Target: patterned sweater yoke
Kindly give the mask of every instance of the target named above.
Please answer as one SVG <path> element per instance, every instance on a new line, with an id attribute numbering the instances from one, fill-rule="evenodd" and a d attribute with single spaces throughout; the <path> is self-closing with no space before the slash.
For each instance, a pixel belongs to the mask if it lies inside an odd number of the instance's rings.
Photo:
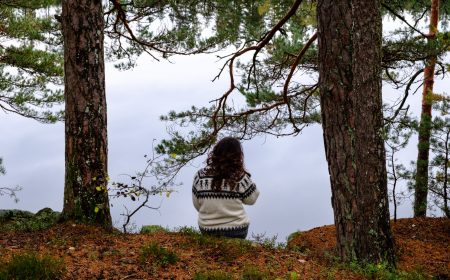
<path id="1" fill-rule="evenodd" d="M 205 169 L 201 169 L 195 174 L 192 190 L 192 197 L 194 206 L 199 213 L 198 222 L 200 229 L 204 232 L 209 232 L 214 233 L 222 231 L 233 232 L 247 232 L 249 224 L 249 220 L 244 209 L 244 204 L 251 205 L 255 203 L 259 195 L 259 191 L 251 179 L 251 174 L 245 173 L 238 183 L 236 188 L 232 189 L 227 185 L 222 182 L 221 190 L 212 190 L 212 183 L 213 177 L 207 174 Z"/>

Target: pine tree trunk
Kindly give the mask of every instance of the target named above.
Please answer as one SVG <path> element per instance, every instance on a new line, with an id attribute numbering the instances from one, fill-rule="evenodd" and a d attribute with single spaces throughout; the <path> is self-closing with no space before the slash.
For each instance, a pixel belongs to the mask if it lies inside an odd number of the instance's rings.
<path id="1" fill-rule="evenodd" d="M 337 234 L 338 251 L 343 261 L 383 262 L 395 267 L 394 245 L 389 220 L 385 151 L 383 137 L 383 124 L 381 90 L 381 56 L 382 26 L 379 1 L 375 0 L 343 1 L 319 0 L 317 9 L 318 25 L 319 66 L 322 121 L 326 154 L 329 170 L 332 192 L 332 203 Z"/>
<path id="2" fill-rule="evenodd" d="M 432 118 L 432 97 L 434 80 L 434 76 L 436 60 L 436 56 L 430 56 L 427 60 L 425 69 L 424 70 L 424 81 L 422 97 L 422 108 L 419 128 L 418 145 L 418 152 L 415 183 L 414 217 L 425 217 L 427 208 L 428 184 L 429 153 L 430 147 L 431 126 Z M 439 0 L 432 0 L 431 14 L 428 38 L 429 41 L 434 40 L 437 32 L 437 28 L 439 12 Z"/>
<path id="3" fill-rule="evenodd" d="M 450 159 L 449 158 L 449 149 L 450 131 L 447 131 L 445 141 L 445 155 L 444 168 L 443 172 L 444 174 L 443 191 L 444 213 L 448 219 L 449 217 L 450 219 L 450 210 L 448 205 L 448 201 L 449 199 L 447 191 L 448 185 L 448 167 Z"/>
<path id="4" fill-rule="evenodd" d="M 108 175 L 107 168 L 107 117 L 105 89 L 105 80 L 103 36 L 104 22 L 102 0 L 64 0 L 62 4 L 62 20 L 64 43 L 65 97 L 65 131 L 66 139 L 65 162 L 66 166 L 63 217 L 81 222 L 95 224 L 110 229 L 112 226 L 108 199 L 107 186 Z"/>

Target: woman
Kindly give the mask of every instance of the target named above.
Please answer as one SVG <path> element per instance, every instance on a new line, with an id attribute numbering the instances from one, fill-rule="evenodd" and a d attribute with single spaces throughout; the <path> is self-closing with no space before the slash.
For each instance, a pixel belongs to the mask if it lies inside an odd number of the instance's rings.
<path id="1" fill-rule="evenodd" d="M 255 203 L 260 193 L 250 178 L 250 174 L 245 171 L 242 147 L 240 143 L 236 138 L 230 137 L 226 137 L 219 141 L 208 155 L 207 166 L 196 173 L 193 185 L 193 204 L 199 213 L 198 222 L 200 230 L 204 234 L 245 239 L 248 233 L 249 221 L 244 209 L 243 204 L 251 205 Z"/>

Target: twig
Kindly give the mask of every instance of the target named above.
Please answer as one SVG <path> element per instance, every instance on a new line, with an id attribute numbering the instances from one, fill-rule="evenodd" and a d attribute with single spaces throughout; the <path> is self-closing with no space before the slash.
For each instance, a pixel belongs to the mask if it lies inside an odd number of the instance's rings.
<path id="1" fill-rule="evenodd" d="M 297 55 L 296 59 L 291 67 L 291 69 L 284 84 L 283 91 L 283 97 L 284 101 L 287 105 L 289 113 L 289 117 L 292 124 L 294 128 L 294 130 L 299 131 L 299 130 L 294 121 L 292 115 L 292 110 L 290 104 L 289 106 L 288 91 L 289 84 L 296 69 L 301 59 L 314 41 L 317 39 L 318 34 L 316 31 L 307 42 L 301 50 L 299 54 Z"/>
<path id="2" fill-rule="evenodd" d="M 402 109 L 409 95 L 409 91 L 416 78 L 425 70 L 423 69 L 421 69 L 415 73 L 411 78 L 406 87 L 405 90 L 404 96 L 401 103 L 397 109 L 394 114 L 388 121 L 389 122 L 391 122 L 395 120 L 399 113 Z"/>

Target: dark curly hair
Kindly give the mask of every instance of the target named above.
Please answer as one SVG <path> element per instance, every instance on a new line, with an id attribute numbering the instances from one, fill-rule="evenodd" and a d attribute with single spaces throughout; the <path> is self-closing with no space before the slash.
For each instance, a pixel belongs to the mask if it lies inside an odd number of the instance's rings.
<path id="1" fill-rule="evenodd" d="M 219 141 L 208 155 L 207 162 L 206 172 L 208 175 L 213 177 L 212 184 L 212 189 L 219 192 L 222 188 L 222 183 L 229 186 L 230 190 L 237 190 L 239 181 L 245 173 L 243 152 L 241 144 L 238 139 L 231 137 L 225 137 Z"/>

